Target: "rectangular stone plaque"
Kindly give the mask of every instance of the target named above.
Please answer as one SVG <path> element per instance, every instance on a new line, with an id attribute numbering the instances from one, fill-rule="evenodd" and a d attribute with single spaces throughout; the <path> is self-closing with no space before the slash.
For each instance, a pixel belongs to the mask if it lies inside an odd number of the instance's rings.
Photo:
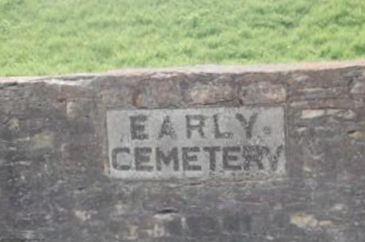
<path id="1" fill-rule="evenodd" d="M 284 111 L 282 107 L 260 107 L 256 108 L 240 107 L 224 107 L 220 108 L 172 109 L 128 110 L 107 110 L 107 124 L 108 148 L 110 167 L 110 176 L 132 180 L 183 178 L 200 178 L 204 179 L 213 178 L 253 179 L 283 175 L 285 171 L 285 146 L 284 123 Z"/>

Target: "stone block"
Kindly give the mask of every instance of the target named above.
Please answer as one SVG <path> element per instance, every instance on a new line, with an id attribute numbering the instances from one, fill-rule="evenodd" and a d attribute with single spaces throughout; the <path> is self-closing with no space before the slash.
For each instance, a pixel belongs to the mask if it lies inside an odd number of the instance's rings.
<path id="1" fill-rule="evenodd" d="M 156 70 L 136 70 L 94 75 L 34 78 L 0 78 L 0 241 L 70 241 L 191 241 L 304 242 L 308 241 L 365 242 L 364 226 L 365 194 L 365 158 L 364 63 L 295 66 L 282 66 Z"/>

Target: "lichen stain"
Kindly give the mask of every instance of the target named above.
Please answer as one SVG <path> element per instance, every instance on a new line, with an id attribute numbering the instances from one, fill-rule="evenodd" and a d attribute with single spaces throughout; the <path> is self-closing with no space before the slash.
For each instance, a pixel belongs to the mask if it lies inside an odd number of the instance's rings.
<path id="1" fill-rule="evenodd" d="M 324 228 L 333 227 L 334 225 L 332 221 L 328 220 L 324 220 L 320 221 L 316 219 L 314 215 L 310 214 L 305 214 L 307 213 L 299 212 L 301 213 L 296 213 L 291 215 L 290 220 L 291 224 L 293 224 L 300 228 L 305 229 L 312 229 L 310 230 L 316 229 L 320 229 Z"/>
<path id="2" fill-rule="evenodd" d="M 31 140 L 32 148 L 34 149 L 53 148 L 54 144 L 54 137 L 52 133 L 48 132 L 42 132 L 33 136 L 30 140 Z"/>
<path id="3" fill-rule="evenodd" d="M 91 214 L 89 212 L 80 210 L 75 210 L 74 213 L 77 218 L 83 222 L 84 222 L 90 219 L 91 218 Z"/>

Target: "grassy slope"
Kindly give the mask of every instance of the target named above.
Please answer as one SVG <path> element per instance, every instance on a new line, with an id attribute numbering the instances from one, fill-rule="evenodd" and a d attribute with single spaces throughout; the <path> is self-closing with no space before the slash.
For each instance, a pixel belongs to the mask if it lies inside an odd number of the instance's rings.
<path id="1" fill-rule="evenodd" d="M 242 63 L 262 63 L 343 59 L 357 59 L 365 56 L 365 0 L 360 0 L 0 0 L 0 76 L 9 75 L 29 75 L 54 74 L 75 72 L 100 71 L 124 67 L 161 66 L 176 66 L 207 63 L 237 64 Z"/>

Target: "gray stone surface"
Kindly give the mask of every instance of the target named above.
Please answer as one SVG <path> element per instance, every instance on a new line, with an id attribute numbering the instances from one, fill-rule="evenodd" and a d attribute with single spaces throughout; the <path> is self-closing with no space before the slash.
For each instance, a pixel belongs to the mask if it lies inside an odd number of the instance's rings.
<path id="1" fill-rule="evenodd" d="M 1 78 L 0 86 L 0 242 L 61 241 L 197 241 L 302 242 L 306 241 L 329 242 L 364 242 L 365 237 L 365 97 L 363 92 L 365 67 L 364 63 L 345 64 L 319 65 L 242 68 L 211 67 L 198 69 L 145 71 L 133 70 L 97 75 L 81 75 L 65 77 L 23 78 Z M 170 114 L 173 119 L 191 111 L 211 117 L 213 110 L 229 114 L 238 109 L 247 117 L 258 109 L 259 116 L 285 113 L 274 118 L 265 118 L 259 126 L 277 127 L 283 131 L 272 133 L 273 141 L 266 138 L 261 140 L 274 149 L 274 144 L 284 143 L 285 151 L 278 161 L 279 169 L 265 176 L 257 176 L 258 167 L 252 166 L 252 177 L 243 175 L 238 179 L 223 175 L 213 176 L 202 174 L 193 177 L 180 175 L 168 177 L 171 173 L 164 171 L 163 176 L 147 179 L 123 179 L 124 171 L 111 171 L 110 154 L 112 149 L 123 145 L 136 146 L 138 141 L 117 140 L 122 131 L 131 132 L 124 120 L 119 128 L 116 119 L 128 120 L 130 116 L 139 113 L 146 114 L 155 119 L 161 118 L 163 112 Z M 238 141 L 238 146 L 251 145 L 250 140 L 260 135 L 260 128 L 253 131 L 251 139 Z M 199 142 L 194 132 L 195 145 L 208 145 L 216 139 Z M 220 131 L 229 131 L 233 120 L 227 121 Z M 142 141 L 142 145 L 156 145 L 155 138 Z M 178 141 L 183 145 L 191 145 L 187 138 Z M 184 128 L 178 129 L 175 134 L 184 133 Z M 207 163 L 205 159 L 199 158 L 197 162 Z M 173 123 L 181 124 L 182 120 Z"/>

